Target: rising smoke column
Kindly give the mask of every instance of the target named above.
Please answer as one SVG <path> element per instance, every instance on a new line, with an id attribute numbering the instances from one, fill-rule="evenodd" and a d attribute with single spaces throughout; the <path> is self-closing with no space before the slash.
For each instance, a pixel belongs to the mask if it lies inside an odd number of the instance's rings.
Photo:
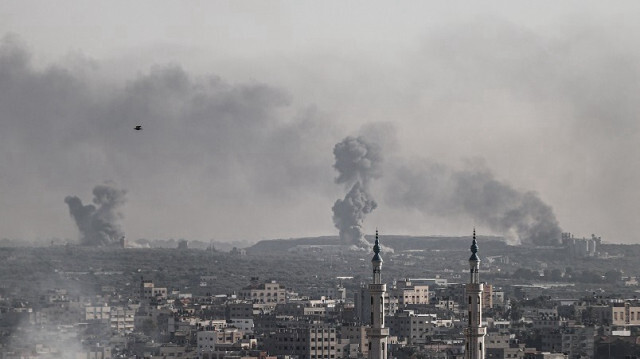
<path id="1" fill-rule="evenodd" d="M 491 172 L 484 168 L 468 168 L 457 170 L 439 163 L 423 161 L 419 163 L 405 164 L 394 171 L 396 178 L 388 189 L 388 200 L 394 204 L 417 209 L 427 214 L 452 217 L 463 215 L 470 216 L 480 224 L 488 226 L 491 230 L 506 237 L 510 242 L 540 245 L 556 245 L 561 235 L 561 229 L 551 206 L 543 202 L 535 192 L 517 190 L 508 184 L 497 180 Z"/>
<path id="2" fill-rule="evenodd" d="M 339 173 L 335 181 L 339 184 L 343 184 L 350 189 L 344 199 L 338 199 L 332 208 L 334 224 L 339 231 L 340 238 L 346 244 L 351 244 L 360 247 L 368 247 L 369 243 L 365 240 L 362 225 L 366 215 L 372 212 L 377 206 L 368 189 L 370 181 L 381 176 L 381 169 L 382 157 L 380 147 L 374 143 L 370 143 L 363 137 L 353 137 L 349 136 L 334 146 L 333 152 L 336 160 L 334 167 Z"/>
<path id="3" fill-rule="evenodd" d="M 117 188 L 109 184 L 102 184 L 94 187 L 93 192 L 93 204 L 83 205 L 81 200 L 75 196 L 68 196 L 64 199 L 69 208 L 70 214 L 74 219 L 79 230 L 80 234 L 80 243 L 84 245 L 97 246 L 105 246 L 119 243 L 119 240 L 125 235 L 119 223 L 123 216 L 119 209 L 124 205 L 126 191 Z"/>

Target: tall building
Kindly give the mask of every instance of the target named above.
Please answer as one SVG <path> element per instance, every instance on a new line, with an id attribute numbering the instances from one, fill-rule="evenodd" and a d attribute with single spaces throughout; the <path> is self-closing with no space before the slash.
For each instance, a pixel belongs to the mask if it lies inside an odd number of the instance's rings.
<path id="1" fill-rule="evenodd" d="M 478 250 L 475 229 L 473 230 L 473 240 L 470 248 L 472 253 L 469 259 L 470 273 L 470 281 L 466 286 L 466 290 L 468 309 L 468 325 L 465 332 L 466 342 L 465 359 L 485 359 L 484 337 L 487 329 L 481 326 L 482 318 L 482 307 L 483 285 L 479 280 L 479 266 L 480 260 L 477 254 Z"/>
<path id="2" fill-rule="evenodd" d="M 373 249 L 375 254 L 372 259 L 373 275 L 373 281 L 369 286 L 369 291 L 371 295 L 371 327 L 366 331 L 369 338 L 369 359 L 387 359 L 387 342 L 389 334 L 389 329 L 385 327 L 384 319 L 385 315 L 384 306 L 384 298 L 386 291 L 386 284 L 382 284 L 381 273 L 382 259 L 380 255 L 380 247 L 378 237 L 378 231 L 376 230 L 375 244 Z"/>

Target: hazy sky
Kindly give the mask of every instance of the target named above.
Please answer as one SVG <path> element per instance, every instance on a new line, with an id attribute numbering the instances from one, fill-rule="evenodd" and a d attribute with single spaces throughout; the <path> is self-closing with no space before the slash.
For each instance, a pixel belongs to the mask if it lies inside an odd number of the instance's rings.
<path id="1" fill-rule="evenodd" d="M 496 232 L 474 212 L 439 198 L 433 201 L 435 173 L 461 174 L 470 169 L 519 193 L 532 191 L 553 210 L 562 229 L 583 237 L 595 232 L 609 242 L 640 243 L 640 131 L 640 3 L 589 1 L 378 2 L 366 1 L 55 1 L 0 1 L 0 238 L 78 238 L 78 231 L 63 199 L 73 195 L 90 203 L 94 186 L 109 182 L 126 191 L 122 224 L 128 238 L 246 239 L 250 240 L 336 234 L 330 208 L 348 189 L 335 183 L 333 147 L 347 136 L 363 136 L 382 145 L 382 175 L 371 182 L 370 191 L 379 205 L 365 220 L 364 231 L 371 234 L 377 226 L 385 234 L 469 234 L 474 225 L 483 233 Z M 139 123 L 144 131 L 132 130 Z"/>

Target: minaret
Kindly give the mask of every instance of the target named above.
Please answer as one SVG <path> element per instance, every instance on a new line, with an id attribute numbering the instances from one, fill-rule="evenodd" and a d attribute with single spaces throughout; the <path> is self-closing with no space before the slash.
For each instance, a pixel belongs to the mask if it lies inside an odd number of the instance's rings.
<path id="1" fill-rule="evenodd" d="M 476 238 L 475 227 L 473 233 L 473 240 L 470 248 L 472 253 L 469 259 L 470 273 L 470 281 L 466 286 L 466 290 L 468 309 L 468 326 L 465 333 L 466 340 L 465 359 L 485 359 L 484 337 L 487 329 L 481 326 L 482 318 L 482 306 L 483 284 L 479 282 L 479 264 L 480 260 L 477 255 L 478 249 Z"/>
<path id="2" fill-rule="evenodd" d="M 366 330 L 369 338 L 369 359 L 387 359 L 387 340 L 389 333 L 389 329 L 384 327 L 384 297 L 386 290 L 386 284 L 382 284 L 381 273 L 382 259 L 380 255 L 380 248 L 377 228 L 376 231 L 375 244 L 373 249 L 374 255 L 372 259 L 373 275 L 373 281 L 369 286 L 369 290 L 371 297 L 371 327 Z"/>

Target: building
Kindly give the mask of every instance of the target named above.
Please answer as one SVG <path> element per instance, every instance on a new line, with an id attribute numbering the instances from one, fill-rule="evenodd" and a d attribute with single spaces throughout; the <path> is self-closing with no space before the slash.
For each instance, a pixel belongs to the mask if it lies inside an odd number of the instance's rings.
<path id="1" fill-rule="evenodd" d="M 601 243 L 601 237 L 596 237 L 593 233 L 590 239 L 584 238 L 580 239 L 574 237 L 571 233 L 565 232 L 567 233 L 562 233 L 562 243 L 566 250 L 568 255 L 578 258 L 593 257 L 597 255 L 597 248 Z"/>
<path id="2" fill-rule="evenodd" d="M 611 307 L 611 324 L 615 326 L 640 326 L 640 307 L 636 305 L 632 305 L 628 300 L 623 303 L 614 303 Z"/>
<path id="3" fill-rule="evenodd" d="M 509 358 L 518 359 L 523 359 L 525 354 L 525 345 L 518 343 L 513 334 L 504 334 L 494 333 L 487 336 L 486 349 L 486 358 L 497 359 L 505 359 Z"/>
<path id="4" fill-rule="evenodd" d="M 434 336 L 438 335 L 441 331 L 453 328 L 453 319 L 438 319 L 435 314 L 416 314 L 411 310 L 406 310 L 388 318 L 388 326 L 391 334 L 398 337 L 398 340 L 406 340 L 408 344 L 426 344 L 430 342 Z"/>
<path id="5" fill-rule="evenodd" d="M 283 284 L 279 284 L 275 281 L 268 281 L 264 283 L 256 283 L 256 278 L 253 278 L 253 283 L 239 291 L 239 298 L 241 299 L 250 301 L 254 303 L 267 304 L 279 304 L 286 303 L 286 290 Z"/>
<path id="6" fill-rule="evenodd" d="M 134 331 L 135 325 L 135 316 L 136 310 L 132 308 L 123 306 L 111 307 L 110 318 L 110 327 L 114 332 L 123 333 L 130 333 Z"/>
<path id="7" fill-rule="evenodd" d="M 470 275 L 470 281 L 466 286 L 466 291 L 468 310 L 468 325 L 465 331 L 466 344 L 465 349 L 465 359 L 485 359 L 484 337 L 486 333 L 486 328 L 481 326 L 482 320 L 482 307 L 483 285 L 479 280 L 479 266 L 480 260 L 477 255 L 478 249 L 476 238 L 475 228 L 473 234 L 473 240 L 470 248 L 472 253 L 469 259 Z"/>
<path id="8" fill-rule="evenodd" d="M 212 359 L 217 357 L 217 352 L 223 352 L 228 349 L 237 348 L 241 347 L 237 344 L 243 339 L 243 333 L 234 328 L 224 328 L 224 329 L 209 331 L 206 330 L 197 332 L 197 354 L 199 359 Z"/>
<path id="9" fill-rule="evenodd" d="M 152 280 L 146 280 L 142 279 L 140 286 L 140 298 L 144 300 L 151 300 L 166 299 L 168 294 L 167 288 L 155 287 L 155 286 Z"/>
<path id="10" fill-rule="evenodd" d="M 382 259 L 380 255 L 380 247 L 378 237 L 378 232 L 376 229 L 376 234 L 374 248 L 374 255 L 371 261 L 373 269 L 373 281 L 369 286 L 369 291 L 371 294 L 371 327 L 366 331 L 369 338 L 369 359 L 386 359 L 388 354 L 387 346 L 387 342 L 389 334 L 389 329 L 385 327 L 384 318 L 385 320 L 384 300 L 384 296 L 386 292 L 386 284 L 382 284 L 381 273 Z"/>
<path id="11" fill-rule="evenodd" d="M 253 318 L 253 316 L 259 314 L 259 310 L 254 307 L 253 303 L 247 301 L 243 301 L 235 300 L 226 304 L 225 309 L 225 314 L 227 319 L 238 319 Z"/>
<path id="12" fill-rule="evenodd" d="M 596 331 L 594 327 L 576 326 L 565 328 L 562 334 L 562 352 L 568 354 L 569 359 L 584 358 L 595 358 L 595 341 Z"/>
<path id="13" fill-rule="evenodd" d="M 96 320 L 107 321 L 110 319 L 110 315 L 111 307 L 107 306 L 86 306 L 85 309 L 85 320 L 87 321 L 92 320 Z"/>
<path id="14" fill-rule="evenodd" d="M 429 287 L 426 285 L 415 285 L 408 279 L 404 280 L 398 281 L 394 287 L 390 290 L 390 298 L 396 299 L 399 307 L 403 307 L 407 305 L 416 304 L 429 304 Z"/>
<path id="15" fill-rule="evenodd" d="M 364 356 L 368 356 L 368 338 L 366 332 L 367 327 L 360 325 L 353 324 L 351 325 L 344 325 L 341 327 L 340 336 L 343 339 L 349 341 L 349 344 L 355 345 L 356 357 L 358 354 L 358 352 Z"/>
<path id="16" fill-rule="evenodd" d="M 313 324 L 303 325 L 296 327 L 292 325 L 280 328 L 276 331 L 269 334 L 265 341 L 264 347 L 270 354 L 277 355 L 289 355 L 309 359 L 336 359 L 343 356 L 338 345 L 338 341 L 336 329 L 328 324 L 322 323 L 320 324 Z"/>
<path id="17" fill-rule="evenodd" d="M 493 307 L 493 286 L 490 284 L 484 283 L 483 289 L 482 308 L 483 309 L 492 309 Z"/>

